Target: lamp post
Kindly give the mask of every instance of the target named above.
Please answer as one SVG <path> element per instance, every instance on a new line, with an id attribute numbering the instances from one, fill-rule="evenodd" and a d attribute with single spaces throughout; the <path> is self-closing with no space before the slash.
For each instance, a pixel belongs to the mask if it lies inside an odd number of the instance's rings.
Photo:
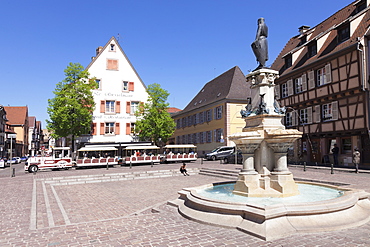
<path id="1" fill-rule="evenodd" d="M 16 138 L 16 134 L 8 134 L 8 139 L 10 136 L 10 160 L 9 158 L 10 164 L 10 176 L 13 177 L 14 177 L 14 175 L 12 167 L 12 151 L 13 147 L 12 143 L 13 138 Z"/>

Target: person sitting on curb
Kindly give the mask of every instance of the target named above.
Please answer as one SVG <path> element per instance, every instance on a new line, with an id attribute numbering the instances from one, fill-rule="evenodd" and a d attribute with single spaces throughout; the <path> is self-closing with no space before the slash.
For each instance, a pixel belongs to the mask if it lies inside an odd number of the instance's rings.
<path id="1" fill-rule="evenodd" d="M 189 176 L 189 174 L 187 172 L 186 168 L 186 164 L 184 161 L 183 164 L 180 168 L 180 172 L 185 176 Z"/>

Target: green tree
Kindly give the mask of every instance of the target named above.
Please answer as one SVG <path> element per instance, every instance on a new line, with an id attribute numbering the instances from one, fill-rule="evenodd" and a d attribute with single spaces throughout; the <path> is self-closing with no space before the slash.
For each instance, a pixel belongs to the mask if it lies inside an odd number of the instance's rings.
<path id="1" fill-rule="evenodd" d="M 166 103 L 169 93 L 165 90 L 158 84 L 155 83 L 148 86 L 147 91 L 149 95 L 148 102 L 144 104 L 140 105 L 139 109 L 135 114 L 138 119 L 135 125 L 135 130 L 139 135 L 140 140 L 145 141 L 153 141 L 157 146 L 161 145 L 161 142 L 166 143 L 169 137 L 171 137 L 175 129 L 175 122 L 171 117 L 167 110 L 169 105 L 170 104 Z"/>
<path id="2" fill-rule="evenodd" d="M 51 99 L 48 99 L 48 106 L 47 111 L 51 120 L 46 120 L 47 124 L 47 129 L 51 132 L 51 136 L 55 138 L 72 136 L 72 151 L 74 151 L 74 142 L 75 138 L 83 134 L 87 134 L 91 131 L 92 113 L 95 107 L 94 99 L 91 90 L 96 88 L 96 82 L 94 78 L 90 80 L 88 71 L 86 71 L 82 65 L 78 63 L 70 63 L 64 71 L 66 76 L 64 80 L 58 83 L 54 92 L 55 97 Z"/>

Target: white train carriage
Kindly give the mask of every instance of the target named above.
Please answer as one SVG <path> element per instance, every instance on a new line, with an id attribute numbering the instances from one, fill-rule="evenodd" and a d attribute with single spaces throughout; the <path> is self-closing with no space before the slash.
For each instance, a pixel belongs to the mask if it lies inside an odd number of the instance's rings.
<path id="1" fill-rule="evenodd" d="M 106 166 L 110 166 L 117 165 L 119 161 L 119 159 L 117 155 L 117 148 L 110 146 L 86 146 L 84 147 L 79 149 L 75 166 L 78 167 L 83 167 Z"/>
<path id="2" fill-rule="evenodd" d="M 162 161 L 166 163 L 173 162 L 187 162 L 196 161 L 198 157 L 197 153 L 196 152 L 197 147 L 195 145 L 191 144 L 185 144 L 181 145 L 167 145 L 163 148 L 165 148 L 165 152 L 163 158 L 162 156 Z"/>
<path id="3" fill-rule="evenodd" d="M 134 145 L 132 146 L 128 146 L 124 148 L 124 152 L 123 163 L 126 165 L 149 164 L 148 163 L 152 164 L 159 163 L 160 163 L 161 159 L 161 157 L 158 152 L 159 151 L 159 147 L 152 145 Z"/>

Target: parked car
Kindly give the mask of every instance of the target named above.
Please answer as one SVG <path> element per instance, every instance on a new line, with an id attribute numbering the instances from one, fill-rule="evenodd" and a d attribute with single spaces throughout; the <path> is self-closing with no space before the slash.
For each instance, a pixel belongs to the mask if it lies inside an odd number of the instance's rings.
<path id="1" fill-rule="evenodd" d="M 224 163 L 235 164 L 235 152 L 234 152 L 223 158 Z M 237 155 L 237 164 L 242 164 L 243 162 L 243 158 L 242 154 L 240 150 L 238 150 Z"/>
<path id="2" fill-rule="evenodd" d="M 235 148 L 234 147 L 222 146 L 213 150 L 209 153 L 206 154 L 206 159 L 209 160 L 215 160 L 222 159 L 232 153 L 233 153 Z"/>
<path id="3" fill-rule="evenodd" d="M 20 158 L 22 162 L 23 160 L 25 163 L 28 159 L 28 157 L 26 156 L 24 156 Z"/>
<path id="4" fill-rule="evenodd" d="M 21 163 L 21 158 L 19 157 L 14 157 L 16 160 L 17 165 L 19 163 Z"/>
<path id="5" fill-rule="evenodd" d="M 17 161 L 19 160 L 15 157 L 13 157 L 10 161 L 8 158 L 7 163 L 8 164 L 16 164 L 21 163 Z"/>

